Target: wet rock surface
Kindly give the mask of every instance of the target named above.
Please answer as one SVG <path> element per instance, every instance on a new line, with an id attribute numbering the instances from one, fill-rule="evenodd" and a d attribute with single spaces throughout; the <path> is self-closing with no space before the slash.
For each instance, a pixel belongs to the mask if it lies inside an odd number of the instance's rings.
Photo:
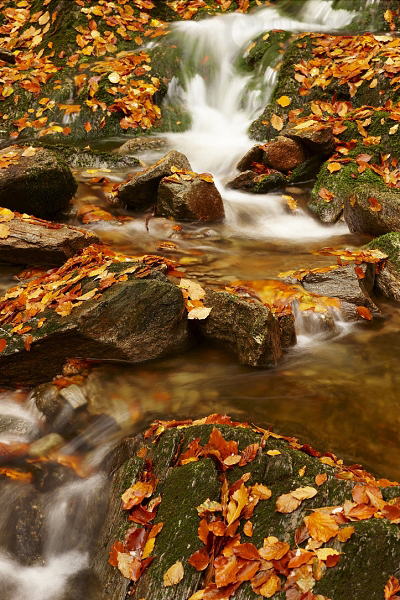
<path id="1" fill-rule="evenodd" d="M 191 166 L 186 156 L 179 152 L 172 150 L 161 159 L 158 163 L 135 175 L 126 183 L 120 186 L 118 190 L 118 197 L 119 201 L 136 210 L 141 210 L 154 206 L 157 202 L 158 187 L 162 179 L 172 174 L 171 168 L 191 170 Z"/>
<path id="2" fill-rule="evenodd" d="M 58 155 L 45 149 L 28 148 L 12 146 L 1 151 L 0 156 L 0 161 L 7 165 L 0 170 L 0 205 L 20 213 L 27 213 L 42 218 L 52 216 L 68 207 L 69 203 L 77 189 L 77 184 L 69 167 Z"/>
<path id="3" fill-rule="evenodd" d="M 179 457 L 196 438 L 202 446 L 207 444 L 214 425 L 196 425 L 180 430 L 175 428 L 167 429 L 153 445 L 151 439 L 140 442 L 149 447 L 148 457 L 152 460 L 155 475 L 159 481 L 156 492 L 162 499 L 154 522 L 165 524 L 156 538 L 153 554 L 155 558 L 136 584 L 133 599 L 159 599 L 161 589 L 163 599 L 185 600 L 202 587 L 203 575 L 187 563 L 190 556 L 203 545 L 198 536 L 198 527 L 201 519 L 194 508 L 207 500 L 220 502 L 221 487 L 216 464 L 208 457 L 178 467 Z M 324 506 L 338 506 L 351 499 L 355 482 L 337 477 L 338 469 L 293 447 L 285 441 L 269 437 L 252 462 L 242 467 L 235 467 L 225 472 L 230 486 L 245 473 L 251 474 L 246 486 L 260 483 L 271 489 L 271 498 L 258 503 L 251 518 L 254 533 L 250 539 L 240 530 L 240 543 L 253 543 L 256 548 L 262 546 L 264 538 L 273 535 L 295 548 L 295 531 L 312 510 Z M 366 585 L 370 600 L 381 600 L 383 588 L 392 574 L 398 572 L 399 564 L 400 538 L 398 527 L 385 519 L 374 518 L 364 521 L 352 521 L 356 533 L 344 543 L 331 539 L 328 545 L 341 553 L 338 565 L 326 569 L 319 581 L 312 581 L 314 594 L 322 594 L 335 600 L 349 600 L 349 589 L 353 600 L 364 600 Z M 94 562 L 94 569 L 108 599 L 122 600 L 128 590 L 128 580 L 107 563 L 108 553 L 116 537 L 122 539 L 128 526 L 127 517 L 121 509 L 120 495 L 131 485 L 137 481 L 144 466 L 144 460 L 137 455 L 140 444 L 134 448 L 129 460 L 114 474 L 110 496 L 109 513 L 102 530 Z M 315 497 L 303 501 L 300 507 L 288 514 L 276 512 L 276 502 L 279 497 L 305 485 L 317 488 Z M 262 436 L 247 428 L 217 425 L 225 440 L 237 440 L 240 452 L 250 444 L 259 443 Z M 164 573 L 177 561 L 181 561 L 184 568 L 183 579 L 176 585 L 165 588 L 163 582 Z M 244 582 L 234 596 L 244 600 L 252 599 L 254 595 L 249 584 Z M 398 488 L 381 488 L 386 501 L 398 494 Z M 326 480 L 320 487 L 315 485 L 315 476 L 323 474 Z M 300 476 L 298 471 L 305 468 L 305 476 Z"/>
<path id="4" fill-rule="evenodd" d="M 369 244 L 369 247 L 378 249 L 387 254 L 388 258 L 382 270 L 377 273 L 375 277 L 375 289 L 385 296 L 400 302 L 400 232 L 391 232 L 391 233 L 378 237 Z"/>
<path id="5" fill-rule="evenodd" d="M 167 178 L 161 180 L 158 190 L 157 205 L 156 209 L 157 215 L 168 217 L 172 217 L 177 220 L 188 221 L 219 221 L 225 216 L 223 201 L 221 196 L 214 183 L 202 180 L 200 177 L 196 177 L 191 181 L 182 180 L 178 182 L 174 182 Z"/>
<path id="6" fill-rule="evenodd" d="M 241 363 L 253 366 L 263 366 L 276 364 L 282 355 L 282 347 L 286 347 L 295 340 L 294 321 L 285 321 L 283 341 L 281 339 L 281 331 L 279 321 L 266 306 L 257 301 L 251 303 L 241 299 L 227 292 L 220 292 L 207 289 L 204 301 L 205 306 L 212 307 L 211 313 L 205 320 L 199 321 L 197 325 L 200 333 L 204 338 L 215 341 L 234 351 Z"/>
<path id="7" fill-rule="evenodd" d="M 400 192 L 395 189 L 389 189 L 375 188 L 365 185 L 358 185 L 353 188 L 353 193 L 345 199 L 344 208 L 344 217 L 348 225 L 351 232 L 380 236 L 393 231 L 400 231 Z"/>
<path id="8" fill-rule="evenodd" d="M 295 140 L 281 135 L 276 138 L 275 140 L 264 146 L 264 150 L 265 150 L 263 159 L 265 165 L 272 168 L 285 173 L 294 169 L 304 162 L 307 158 L 307 154 L 302 144 Z"/>
<path id="9" fill-rule="evenodd" d="M 180 289 L 159 275 L 154 278 L 138 280 L 132 279 L 124 283 L 116 284 L 102 293 L 100 298 L 89 300 L 83 305 L 75 309 L 70 316 L 63 317 L 50 310 L 45 313 L 48 319 L 43 328 L 37 329 L 35 324 L 37 320 L 31 324 L 36 328 L 30 350 L 26 350 L 22 336 L 11 336 L 7 329 L 2 330 L 2 337 L 7 340 L 7 345 L 0 357 L 2 368 L 2 383 L 22 383 L 30 385 L 47 381 L 60 372 L 67 358 L 76 356 L 78 347 L 80 356 L 103 358 L 108 358 L 138 362 L 182 350 L 187 347 L 189 340 L 187 324 L 187 316 Z"/>
<path id="10" fill-rule="evenodd" d="M 16 263 L 32 265 L 59 265 L 82 249 L 92 244 L 100 243 L 99 239 L 95 234 L 67 225 L 56 224 L 30 219 L 28 215 L 22 218 L 15 215 L 12 220 L 8 220 L 3 225 L 9 229 L 8 236 L 0 238 L 0 261 L 11 264 Z"/>
<path id="11" fill-rule="evenodd" d="M 236 168 L 241 172 L 248 171 L 251 167 L 253 162 L 262 163 L 264 158 L 264 151 L 261 145 L 257 144 L 250 149 L 237 164 Z"/>

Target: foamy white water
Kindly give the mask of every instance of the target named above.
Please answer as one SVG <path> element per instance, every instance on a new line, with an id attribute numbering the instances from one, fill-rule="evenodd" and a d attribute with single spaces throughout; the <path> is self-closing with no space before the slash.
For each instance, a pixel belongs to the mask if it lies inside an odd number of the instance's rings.
<path id="1" fill-rule="evenodd" d="M 171 145 L 188 156 L 194 170 L 211 172 L 216 179 L 216 184 L 224 199 L 227 225 L 233 234 L 254 237 L 290 238 L 299 240 L 324 238 L 349 232 L 346 225 L 328 228 L 318 223 L 301 211 L 294 215 L 288 215 L 281 201 L 281 194 L 270 194 L 257 197 L 253 194 L 227 190 L 222 182 L 235 174 L 235 165 L 254 143 L 247 134 L 251 122 L 260 114 L 267 103 L 276 81 L 275 64 L 266 67 L 260 75 L 260 87 L 250 92 L 246 88 L 252 76 L 240 74 L 235 67 L 236 61 L 255 37 L 263 32 L 275 29 L 297 32 L 306 31 L 322 31 L 338 29 L 351 22 L 356 13 L 348 11 L 332 9 L 332 3 L 325 0 L 310 0 L 302 9 L 297 20 L 281 16 L 276 9 L 269 7 L 258 10 L 251 14 L 233 13 L 198 22 L 192 21 L 175 23 L 176 44 L 182 49 L 183 76 L 185 80 L 183 88 L 174 80 L 169 89 L 169 102 L 184 104 L 192 119 L 191 129 L 182 133 L 168 134 Z M 244 211 L 248 213 L 251 227 L 243 223 L 240 217 Z"/>

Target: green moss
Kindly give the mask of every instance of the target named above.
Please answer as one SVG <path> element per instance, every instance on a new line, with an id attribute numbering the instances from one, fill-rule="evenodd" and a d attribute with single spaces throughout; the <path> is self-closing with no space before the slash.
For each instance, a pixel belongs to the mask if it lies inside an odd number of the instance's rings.
<path id="1" fill-rule="evenodd" d="M 400 271 L 400 233 L 396 232 L 391 232 L 376 238 L 370 242 L 366 247 L 374 249 L 379 249 L 390 257 L 390 262 L 396 271 Z"/>
<path id="2" fill-rule="evenodd" d="M 287 184 L 292 184 L 309 181 L 315 178 L 319 171 L 323 162 L 319 156 L 315 155 L 308 159 L 293 170 L 291 174 L 287 178 Z"/>

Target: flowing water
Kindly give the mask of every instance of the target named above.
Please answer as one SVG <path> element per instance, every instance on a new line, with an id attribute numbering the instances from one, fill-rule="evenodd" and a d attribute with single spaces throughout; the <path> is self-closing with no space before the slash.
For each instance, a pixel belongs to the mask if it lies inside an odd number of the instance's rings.
<path id="1" fill-rule="evenodd" d="M 240 366 L 234 356 L 206 343 L 183 355 L 140 365 L 107 364 L 97 368 L 94 378 L 99 394 L 111 404 L 108 413 L 78 433 L 71 431 L 62 453 L 80 457 L 85 477 L 60 475 L 55 485 L 48 486 L 46 477 L 36 474 L 32 484 L 7 480 L 0 483 L 0 596 L 2 600 L 97 600 L 96 592 L 90 592 L 88 564 L 104 509 L 108 482 L 101 469 L 105 456 L 122 436 L 141 429 L 154 417 L 200 417 L 213 412 L 225 412 L 236 418 L 275 428 L 277 432 L 296 436 L 319 449 L 333 451 L 349 462 L 363 463 L 370 470 L 388 478 L 400 480 L 399 400 L 400 372 L 396 369 L 400 345 L 400 310 L 396 305 L 377 299 L 386 319 L 349 326 L 336 314 L 337 334 L 323 333 L 319 320 L 296 314 L 298 343 L 276 368 L 256 369 Z M 183 104 L 193 119 L 189 132 L 166 135 L 168 147 L 186 153 L 194 170 L 211 172 L 222 195 L 226 213 L 225 223 L 215 226 L 184 224 L 182 232 L 175 233 L 169 220 L 154 217 L 147 223 L 141 217 L 118 226 L 111 222 L 96 223 L 92 228 L 116 249 L 133 255 L 156 251 L 160 241 L 173 241 L 178 247 L 170 256 L 177 259 L 187 274 L 205 284 L 228 285 L 237 280 L 276 279 L 281 271 L 329 265 L 333 260 L 312 253 L 325 245 L 356 248 L 367 242 L 368 237 L 351 235 L 344 223 L 327 228 L 314 220 L 305 209 L 312 185 L 286 189 L 298 202 L 299 209 L 291 213 L 281 192 L 257 196 L 225 188 L 226 181 L 235 174 L 235 163 L 252 145 L 246 130 L 268 101 L 275 82 L 278 57 L 259 75 L 258 86 L 251 85 L 250 76 L 237 72 L 236 61 L 257 34 L 273 29 L 293 31 L 332 31 L 344 28 L 354 19 L 355 12 L 332 9 L 332 1 L 310 0 L 294 18 L 281 16 L 274 8 L 266 8 L 249 15 L 233 14 L 199 22 L 184 22 L 174 25 L 174 43 L 182 50 L 184 67 L 181 78 L 171 83 L 167 102 Z M 29 443 L 50 431 L 28 390 L 4 391 L 0 396 L 0 444 Z M 77 203 L 104 202 L 100 186 L 89 183 L 90 174 L 82 171 Z M 16 515 L 27 506 L 35 508 L 29 520 L 41 519 L 41 537 L 39 543 L 29 531 L 18 531 Z M 2 269 L 0 285 L 5 290 L 20 269 L 12 267 Z M 149 165 L 166 153 L 161 151 L 142 154 L 141 159 Z M 85 587 L 70 584 L 78 572 L 84 573 Z M 114 180 L 121 180 L 126 173 L 105 173 Z M 62 431 L 60 420 L 54 430 Z"/>

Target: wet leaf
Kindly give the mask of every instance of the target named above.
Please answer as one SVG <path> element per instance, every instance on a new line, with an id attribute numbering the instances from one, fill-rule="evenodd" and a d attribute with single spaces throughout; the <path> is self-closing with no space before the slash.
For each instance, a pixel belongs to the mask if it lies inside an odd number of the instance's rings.
<path id="1" fill-rule="evenodd" d="M 372 316 L 369 309 L 367 307 L 361 306 L 357 306 L 357 311 L 359 315 L 360 316 L 364 319 L 369 321 L 372 320 Z"/>
<path id="2" fill-rule="evenodd" d="M 176 585 L 182 580 L 184 575 L 184 571 L 183 566 L 181 561 L 178 561 L 170 567 L 164 574 L 163 578 L 164 582 L 164 587 L 167 587 Z"/>

